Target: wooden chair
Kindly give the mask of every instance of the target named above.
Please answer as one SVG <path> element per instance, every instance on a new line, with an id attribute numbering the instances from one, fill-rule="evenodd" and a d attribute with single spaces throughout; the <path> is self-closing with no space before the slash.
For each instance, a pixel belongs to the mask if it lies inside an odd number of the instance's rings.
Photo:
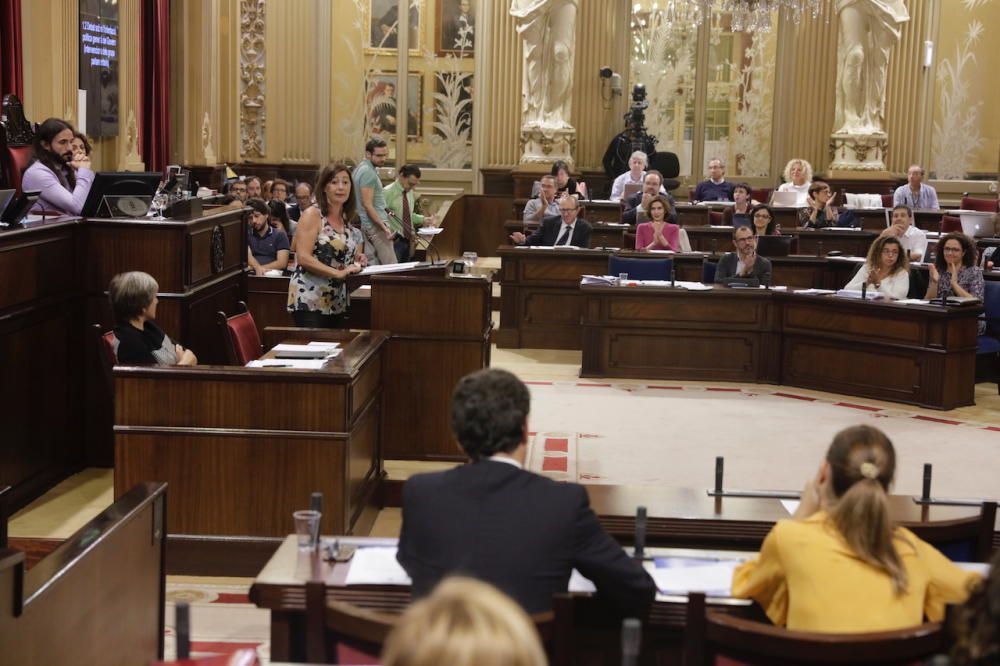
<path id="1" fill-rule="evenodd" d="M 258 359 L 262 354 L 262 346 L 258 330 L 245 302 L 239 300 L 238 305 L 242 311 L 238 314 L 228 318 L 224 312 L 219 311 L 217 315 L 219 325 L 224 339 L 223 345 L 227 351 L 228 364 L 244 366 L 251 361 Z"/>
<path id="2" fill-rule="evenodd" d="M 947 634 L 939 623 L 930 623 L 895 631 L 843 634 L 796 631 L 706 610 L 705 594 L 692 592 L 688 597 L 684 657 L 685 666 L 715 665 L 717 657 L 722 656 L 748 665 L 786 666 L 831 665 L 899 665 L 921 663 L 926 657 L 945 651 Z"/>
<path id="3" fill-rule="evenodd" d="M 327 599 L 325 583 L 318 581 L 312 581 L 306 584 L 306 658 L 309 663 L 364 663 L 356 660 L 365 656 L 375 658 L 370 663 L 376 663 L 384 642 L 398 619 L 398 615 L 373 611 L 337 601 Z M 340 652 L 351 653 L 351 661 L 345 662 L 340 659 Z"/>
<path id="4" fill-rule="evenodd" d="M 916 536 L 932 545 L 955 561 L 989 562 L 992 550 L 992 540 L 997 506 L 996 502 L 983 502 L 979 516 L 959 520 L 912 524 L 905 524 Z"/>
<path id="5" fill-rule="evenodd" d="M 14 188 L 19 196 L 21 192 L 22 174 L 27 167 L 33 153 L 34 134 L 31 123 L 26 120 L 20 99 L 14 94 L 4 95 L 0 112 L 0 175 L 7 188 Z"/>

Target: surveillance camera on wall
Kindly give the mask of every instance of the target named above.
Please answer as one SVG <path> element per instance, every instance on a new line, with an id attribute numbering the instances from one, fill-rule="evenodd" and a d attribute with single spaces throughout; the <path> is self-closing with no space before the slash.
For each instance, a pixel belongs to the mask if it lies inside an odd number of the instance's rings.
<path id="1" fill-rule="evenodd" d="M 621 75 L 617 73 L 613 73 L 610 78 L 611 88 L 613 94 L 617 95 L 621 95 L 623 92 L 623 86 L 622 79 Z"/>
<path id="2" fill-rule="evenodd" d="M 605 66 L 600 68 L 599 72 L 600 78 L 605 79 L 612 78 L 613 74 L 612 67 Z"/>

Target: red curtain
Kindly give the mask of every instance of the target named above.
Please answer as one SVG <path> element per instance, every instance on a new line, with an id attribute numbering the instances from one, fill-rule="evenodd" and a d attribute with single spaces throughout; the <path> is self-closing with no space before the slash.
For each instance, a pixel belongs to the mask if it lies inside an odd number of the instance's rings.
<path id="1" fill-rule="evenodd" d="M 13 93 L 23 100 L 22 40 L 21 35 L 21 0 L 0 0 L 0 96 Z"/>
<path id="2" fill-rule="evenodd" d="M 140 134 L 143 158 L 149 171 L 162 171 L 170 161 L 170 126 L 169 105 L 170 71 L 169 29 L 170 15 L 170 0 L 143 0 L 141 7 L 142 45 L 141 82 L 142 88 L 142 101 Z"/>

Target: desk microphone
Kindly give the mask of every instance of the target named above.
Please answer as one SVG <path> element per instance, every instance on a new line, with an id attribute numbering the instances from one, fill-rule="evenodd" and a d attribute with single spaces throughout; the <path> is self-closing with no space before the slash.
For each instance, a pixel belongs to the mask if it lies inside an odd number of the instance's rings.
<path id="1" fill-rule="evenodd" d="M 928 502 L 931 498 L 932 466 L 929 462 L 923 465 L 923 478 L 921 499 Z"/>
<path id="2" fill-rule="evenodd" d="M 717 495 L 723 495 L 724 479 L 724 456 L 717 456 L 715 460 L 715 482 L 714 493 Z"/>
<path id="3" fill-rule="evenodd" d="M 644 556 L 644 551 L 646 538 L 647 524 L 647 510 L 645 506 L 638 506 L 636 513 L 634 543 L 634 558 L 637 560 L 642 560 Z"/>
<path id="4" fill-rule="evenodd" d="M 713 238 L 711 238 L 711 252 L 713 256 L 718 253 L 717 252 L 717 239 Z"/>
<path id="5" fill-rule="evenodd" d="M 310 510 L 316 511 L 322 513 L 323 507 L 323 492 L 312 492 L 310 500 Z"/>
<path id="6" fill-rule="evenodd" d="M 862 284 L 861 294 L 862 300 L 866 300 L 867 290 L 868 283 L 865 280 Z"/>
<path id="7" fill-rule="evenodd" d="M 820 240 L 817 243 L 817 257 L 822 257 L 823 255 L 823 242 L 824 241 Z"/>
<path id="8" fill-rule="evenodd" d="M 622 666 L 636 666 L 638 663 L 638 659 L 641 643 L 641 623 L 639 619 L 635 618 L 624 618 L 622 625 L 621 642 Z"/>
<path id="9" fill-rule="evenodd" d="M 190 608 L 188 602 L 178 601 L 175 606 L 176 655 L 177 660 L 190 659 Z"/>
<path id="10" fill-rule="evenodd" d="M 671 288 L 675 288 L 675 266 L 672 260 L 671 262 L 671 269 L 670 276 Z"/>

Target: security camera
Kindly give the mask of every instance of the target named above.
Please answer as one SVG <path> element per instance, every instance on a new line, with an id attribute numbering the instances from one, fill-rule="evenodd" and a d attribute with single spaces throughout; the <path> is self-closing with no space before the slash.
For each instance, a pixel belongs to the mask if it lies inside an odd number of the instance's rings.
<path id="1" fill-rule="evenodd" d="M 623 92 L 622 78 L 620 74 L 613 73 L 610 78 L 610 85 L 612 93 L 616 95 L 621 95 Z"/>
<path id="2" fill-rule="evenodd" d="M 605 79 L 612 78 L 613 74 L 614 74 L 612 68 L 607 66 L 603 66 L 605 67 L 600 68 L 599 72 L 600 78 Z"/>

